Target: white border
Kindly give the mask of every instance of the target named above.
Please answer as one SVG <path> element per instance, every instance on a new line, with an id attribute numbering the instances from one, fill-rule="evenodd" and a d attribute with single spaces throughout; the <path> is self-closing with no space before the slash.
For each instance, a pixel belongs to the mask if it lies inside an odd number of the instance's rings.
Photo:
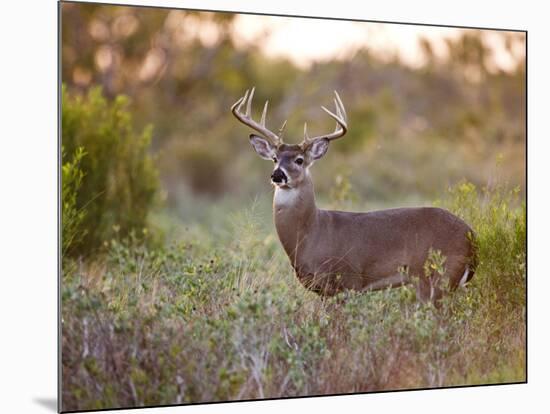
<path id="1" fill-rule="evenodd" d="M 0 406 L 3 412 L 52 412 L 37 400 L 52 400 L 56 395 L 56 355 L 57 340 L 56 317 L 56 167 L 57 11 L 56 0 L 27 0 L 4 3 L 0 14 L 1 48 L 1 129 L 0 170 L 2 196 L 0 216 L 1 264 L 0 268 L 2 319 L 1 327 L 0 372 L 2 395 Z M 348 18 L 522 29 L 529 30 L 529 250 L 529 385 L 522 385 L 364 395 L 150 409 L 127 412 L 138 413 L 160 412 L 167 413 L 254 413 L 260 410 L 269 413 L 291 410 L 326 412 L 403 411 L 414 413 L 458 413 L 482 411 L 512 413 L 548 406 L 545 396 L 549 368 L 547 315 L 548 265 L 544 259 L 548 244 L 544 237 L 548 232 L 548 182 L 544 168 L 549 154 L 547 125 L 548 65 L 548 15 L 538 3 L 466 0 L 450 2 L 434 1 L 406 1 L 360 2 L 349 0 L 334 2 L 300 2 L 287 0 L 265 3 L 241 0 L 152 0 L 146 1 L 134 0 L 132 4 L 263 12 L 268 13 L 344 17 Z"/>

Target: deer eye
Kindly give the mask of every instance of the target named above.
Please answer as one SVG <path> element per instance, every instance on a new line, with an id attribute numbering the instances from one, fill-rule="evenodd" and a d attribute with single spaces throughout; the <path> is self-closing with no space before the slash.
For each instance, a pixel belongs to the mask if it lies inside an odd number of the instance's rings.
<path id="1" fill-rule="evenodd" d="M 295 161 L 296 164 L 301 165 L 303 164 L 304 160 L 303 158 L 297 158 Z"/>

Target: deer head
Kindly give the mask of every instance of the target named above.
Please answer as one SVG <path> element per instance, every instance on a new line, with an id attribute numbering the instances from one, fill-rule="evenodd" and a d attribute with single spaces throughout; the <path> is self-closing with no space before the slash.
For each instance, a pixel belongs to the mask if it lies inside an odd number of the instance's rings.
<path id="1" fill-rule="evenodd" d="M 286 121 L 277 134 L 267 129 L 265 124 L 268 105 L 268 101 L 265 103 L 260 122 L 254 121 L 251 117 L 251 107 L 255 88 L 247 92 L 232 106 L 231 111 L 238 120 L 247 125 L 259 133 L 250 135 L 249 139 L 257 154 L 264 159 L 274 161 L 274 169 L 271 175 L 271 183 L 280 188 L 296 188 L 302 183 L 310 166 L 317 160 L 321 158 L 326 154 L 330 141 L 342 137 L 347 131 L 347 117 L 344 106 L 336 90 L 334 102 L 336 110 L 336 114 L 322 106 L 323 110 L 336 121 L 336 129 L 331 133 L 309 138 L 307 131 L 307 122 L 304 126 L 304 137 L 302 143 L 290 145 L 283 142 L 282 135 Z M 240 111 L 246 106 L 245 114 Z"/>

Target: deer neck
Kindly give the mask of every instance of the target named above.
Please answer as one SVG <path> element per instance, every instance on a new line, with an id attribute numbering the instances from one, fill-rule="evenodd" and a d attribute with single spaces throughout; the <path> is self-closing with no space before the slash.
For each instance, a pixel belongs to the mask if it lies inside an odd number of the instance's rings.
<path id="1" fill-rule="evenodd" d="M 283 247 L 293 263 L 296 261 L 296 253 L 298 253 L 300 244 L 304 242 L 311 226 L 315 223 L 318 211 L 316 206 L 313 183 L 308 173 L 303 181 L 298 187 L 286 189 L 277 187 L 274 194 L 273 207 L 274 221 L 278 235 Z"/>

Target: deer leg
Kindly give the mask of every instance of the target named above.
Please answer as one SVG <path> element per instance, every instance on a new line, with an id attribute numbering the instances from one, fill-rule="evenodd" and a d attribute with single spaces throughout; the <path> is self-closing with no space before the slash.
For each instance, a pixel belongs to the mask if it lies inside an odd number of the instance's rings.
<path id="1" fill-rule="evenodd" d="M 465 258 L 461 256 L 450 256 L 446 258 L 445 269 L 445 273 L 441 275 L 435 271 L 426 276 L 421 277 L 416 287 L 417 298 L 423 302 L 431 301 L 435 303 L 439 301 L 443 296 L 445 294 L 456 289 L 465 273 L 467 266 Z"/>
<path id="2" fill-rule="evenodd" d="M 338 293 L 341 289 L 335 281 L 336 277 L 335 275 L 328 273 L 297 273 L 298 278 L 302 285 L 309 290 L 314 292 L 322 297 L 328 297 L 333 296 Z"/>
<path id="3" fill-rule="evenodd" d="M 417 299 L 424 303 L 429 302 L 437 302 L 443 296 L 443 292 L 439 286 L 439 281 L 437 276 L 433 275 L 429 275 L 429 277 L 424 277 L 420 278 L 416 286 L 416 293 Z"/>

